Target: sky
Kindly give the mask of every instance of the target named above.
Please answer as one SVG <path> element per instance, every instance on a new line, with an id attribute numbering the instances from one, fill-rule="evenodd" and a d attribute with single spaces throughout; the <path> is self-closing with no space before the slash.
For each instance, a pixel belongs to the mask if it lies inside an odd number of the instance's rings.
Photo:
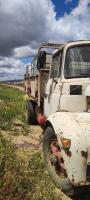
<path id="1" fill-rule="evenodd" d="M 26 65 L 30 64 L 32 58 L 37 54 L 37 50 L 39 46 L 42 42 L 56 42 L 61 43 L 66 41 L 75 40 L 90 39 L 90 21 L 89 23 L 90 15 L 90 0 L 33 0 L 0 0 L 0 81 L 5 80 L 18 79 L 22 79 L 25 73 Z"/>

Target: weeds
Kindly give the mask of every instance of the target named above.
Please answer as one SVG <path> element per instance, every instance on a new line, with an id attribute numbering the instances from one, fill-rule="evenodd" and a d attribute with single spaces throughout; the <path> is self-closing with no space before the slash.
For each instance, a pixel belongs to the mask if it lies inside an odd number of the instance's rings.
<path id="1" fill-rule="evenodd" d="M 0 199 L 4 200 L 11 199 L 9 200 L 16 198 L 18 200 L 18 199 L 22 199 L 23 196 L 24 198 L 24 200 L 28 189 L 28 176 L 26 176 L 25 165 L 24 166 L 24 161 L 21 161 L 17 159 L 15 147 L 12 145 L 10 141 L 6 141 L 4 137 L 0 134 L 0 168 L 0 178 L 1 176 L 0 183 Z M 27 184 L 27 188 L 26 186 Z"/>
<path id="2" fill-rule="evenodd" d="M 28 161 L 24 160 L 24 158 L 22 159 L 18 159 L 17 156 L 15 147 L 12 145 L 10 141 L 6 141 L 4 137 L 0 134 L 0 181 L 0 200 L 23 200 L 21 199 L 28 200 L 56 200 L 61 199 L 56 196 L 54 185 L 51 182 L 48 175 L 45 170 L 42 156 L 40 152 L 34 153 L 33 153 Z"/>
<path id="3" fill-rule="evenodd" d="M 54 200 L 61 200 L 61 196 L 60 198 L 55 191 L 55 187 L 52 182 L 51 182 L 47 173 L 45 169 L 43 159 L 42 152 L 36 152 L 29 149 L 30 150 L 24 149 L 19 149 L 7 138 L 7 140 L 0 132 L 0 200 Z M 18 119 L 19 119 L 24 122 L 25 121 L 24 116 L 23 97 L 23 93 L 20 91 L 12 88 L 8 88 L 5 86 L 0 85 L 0 128 L 6 131 L 10 131 L 10 134 L 15 135 L 18 137 L 19 134 L 27 135 L 29 130 L 28 129 L 25 123 L 23 123 L 23 126 L 18 129 L 18 127 L 13 126 L 13 120 Z M 9 138 L 11 138 L 11 135 L 10 136 Z M 4 132 L 3 130 L 2 133 Z"/>
<path id="4" fill-rule="evenodd" d="M 22 92 L 18 90 L 13 88 L 9 88 L 3 85 L 0 85 L 0 101 L 1 99 L 0 106 L 0 128 L 4 130 L 10 130 L 11 126 L 12 126 L 12 122 L 14 118 L 21 119 L 23 121 L 25 121 L 24 111 L 23 100 L 23 94 Z"/>

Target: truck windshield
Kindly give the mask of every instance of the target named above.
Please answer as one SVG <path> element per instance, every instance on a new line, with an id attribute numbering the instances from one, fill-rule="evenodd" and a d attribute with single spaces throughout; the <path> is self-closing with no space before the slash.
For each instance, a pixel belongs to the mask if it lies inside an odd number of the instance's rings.
<path id="1" fill-rule="evenodd" d="M 81 46 L 76 46 L 68 49 L 66 54 L 65 65 L 64 71 L 65 77 L 66 78 L 86 77 L 90 77 L 90 45 L 83 45 Z"/>

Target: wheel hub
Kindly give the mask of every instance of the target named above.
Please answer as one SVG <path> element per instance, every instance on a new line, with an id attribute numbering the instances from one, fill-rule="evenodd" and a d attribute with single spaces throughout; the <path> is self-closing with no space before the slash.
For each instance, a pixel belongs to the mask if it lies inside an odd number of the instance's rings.
<path id="1" fill-rule="evenodd" d="M 65 169 L 64 162 L 60 148 L 60 147 L 57 140 L 55 140 L 51 142 L 50 147 L 50 160 L 52 165 L 55 169 L 56 173 L 61 176 L 62 176 L 63 173 L 65 179 L 66 174 Z"/>

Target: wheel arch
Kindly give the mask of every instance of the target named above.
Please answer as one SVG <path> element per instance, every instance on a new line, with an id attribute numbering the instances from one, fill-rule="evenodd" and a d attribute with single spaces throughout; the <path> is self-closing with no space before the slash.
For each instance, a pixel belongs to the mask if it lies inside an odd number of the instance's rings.
<path id="1" fill-rule="evenodd" d="M 50 164 L 48 169 L 47 165 L 48 166 L 45 162 L 47 168 L 50 176 L 52 180 L 58 188 L 59 188 L 68 195 L 72 195 L 74 194 L 74 190 L 73 187 L 68 178 L 65 178 L 65 180 L 61 179 L 63 178 L 58 177 L 58 174 L 57 176 L 53 170 L 52 169 L 51 171 L 51 167 Z M 49 133 L 50 129 L 54 132 L 55 136 L 56 136 L 56 135 L 53 128 L 52 123 L 51 125 L 50 121 L 47 121 L 45 129 L 45 132 L 43 142 L 43 151 L 44 151 L 43 153 L 46 154 L 47 150 L 45 152 L 45 150 L 46 147 L 49 142 L 49 138 L 50 138 L 51 133 L 50 131 Z M 53 171 L 53 175 L 52 177 L 52 172 Z M 44 154 L 44 158 L 45 160 L 45 156 Z M 48 161 L 49 163 L 49 159 L 47 159 Z M 46 141 L 47 139 L 47 143 Z M 48 150 L 48 147 L 47 148 Z"/>
<path id="2" fill-rule="evenodd" d="M 73 185 L 77 185 L 81 183 L 83 179 L 84 183 L 86 180 L 86 175 L 87 159 L 82 157 L 82 152 L 83 152 L 87 153 L 87 149 L 86 142 L 82 129 L 80 126 L 79 122 L 76 119 L 74 113 L 58 112 L 55 113 L 49 117 L 46 123 L 46 127 L 50 126 L 51 127 L 52 127 L 57 138 L 61 146 L 64 160 L 65 162 L 66 171 L 68 171 L 68 177 L 70 181 L 71 181 Z M 69 150 L 69 154 L 66 153 L 65 149 L 63 149 L 62 143 L 62 139 L 67 139 L 71 141 L 70 147 Z M 78 167 L 77 165 L 78 162 Z M 73 176 L 74 178 L 71 177 Z"/>
<path id="3" fill-rule="evenodd" d="M 53 129 L 54 133 L 55 133 L 53 125 L 51 122 L 52 121 L 47 120 L 45 124 L 44 131 L 49 127 L 51 127 Z"/>

